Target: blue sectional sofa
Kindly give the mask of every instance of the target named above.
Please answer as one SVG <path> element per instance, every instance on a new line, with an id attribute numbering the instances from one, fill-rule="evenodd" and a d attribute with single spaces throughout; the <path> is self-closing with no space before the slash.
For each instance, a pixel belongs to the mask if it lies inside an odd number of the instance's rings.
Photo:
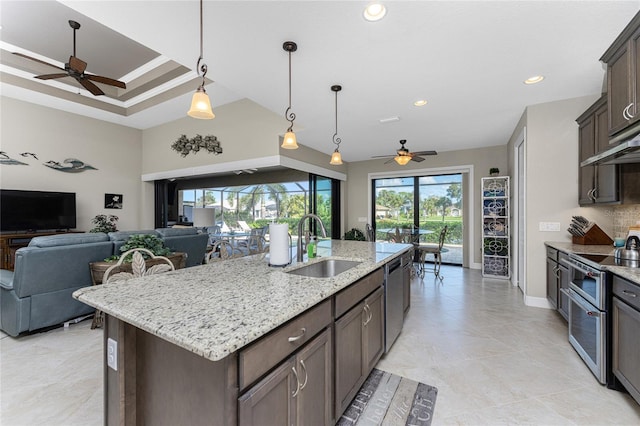
<path id="1" fill-rule="evenodd" d="M 135 234 L 151 234 L 159 236 L 171 250 L 187 253 L 186 267 L 199 265 L 203 262 L 209 235 L 200 233 L 194 228 L 175 229 L 169 228 L 154 230 L 128 231 L 107 234 L 101 233 L 81 233 L 34 237 L 28 246 L 17 250 L 14 271 L 0 270 L 0 329 L 13 337 L 22 333 L 60 324 L 71 319 L 93 313 L 95 309 L 72 298 L 71 293 L 80 288 L 92 285 L 89 263 L 103 260 L 111 255 L 120 253 L 120 248 L 129 236 Z"/>

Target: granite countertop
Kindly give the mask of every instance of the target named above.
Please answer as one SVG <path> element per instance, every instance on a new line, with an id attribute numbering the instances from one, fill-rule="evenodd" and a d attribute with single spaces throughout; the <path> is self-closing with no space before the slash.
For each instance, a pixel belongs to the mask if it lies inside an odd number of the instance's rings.
<path id="1" fill-rule="evenodd" d="M 400 244 L 329 240 L 318 244 L 318 258 L 305 263 L 315 262 L 328 258 L 335 258 L 358 261 L 362 264 L 331 278 L 312 278 L 285 273 L 303 265 L 294 263 L 286 268 L 270 268 L 264 255 L 247 256 L 135 279 L 124 282 L 83 288 L 74 292 L 73 297 L 108 314 L 170 342 L 213 361 L 222 359 L 310 308 L 412 248 L 410 244 Z"/>
<path id="2" fill-rule="evenodd" d="M 545 245 L 570 254 L 594 254 L 599 255 L 614 256 L 616 248 L 611 245 L 586 245 L 574 244 L 570 242 L 545 242 Z M 640 285 L 640 268 L 627 267 L 623 266 L 603 265 L 601 268 Z"/>

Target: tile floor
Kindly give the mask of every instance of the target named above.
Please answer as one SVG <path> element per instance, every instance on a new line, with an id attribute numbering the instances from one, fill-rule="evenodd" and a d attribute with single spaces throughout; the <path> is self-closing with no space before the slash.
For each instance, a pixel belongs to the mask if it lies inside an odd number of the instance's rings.
<path id="1" fill-rule="evenodd" d="M 556 312 L 523 306 L 521 293 L 502 280 L 482 279 L 480 271 L 444 265 L 442 271 L 445 276 L 443 283 L 435 282 L 431 274 L 412 282 L 412 308 L 407 316 L 403 331 L 390 352 L 377 364 L 379 368 L 436 386 L 439 390 L 433 425 L 640 425 L 640 407 L 627 395 L 599 385 L 567 341 L 566 323 Z M 90 320 L 72 326 L 14 339 L 0 332 L 0 424 L 4 426 L 59 425 L 101 425 L 103 421 L 102 396 L 102 343 L 100 331 L 90 330 Z"/>

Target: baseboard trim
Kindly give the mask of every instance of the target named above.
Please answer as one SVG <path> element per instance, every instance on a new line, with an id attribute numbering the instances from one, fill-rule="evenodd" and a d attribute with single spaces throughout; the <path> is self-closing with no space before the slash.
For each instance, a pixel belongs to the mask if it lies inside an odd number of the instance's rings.
<path id="1" fill-rule="evenodd" d="M 525 295 L 524 297 L 524 301 L 525 305 L 535 307 L 550 309 L 555 309 L 550 303 L 546 297 L 534 297 Z"/>

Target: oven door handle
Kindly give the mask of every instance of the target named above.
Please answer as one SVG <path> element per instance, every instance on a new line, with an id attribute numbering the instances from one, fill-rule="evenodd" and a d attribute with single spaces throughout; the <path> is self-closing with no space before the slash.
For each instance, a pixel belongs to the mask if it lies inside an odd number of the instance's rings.
<path id="1" fill-rule="evenodd" d="M 592 305 L 587 302 L 583 301 L 582 299 L 574 290 L 570 289 L 568 293 L 569 298 L 583 309 L 587 315 L 593 317 L 598 318 L 601 316 L 601 312 L 596 309 L 594 310 Z"/>
<path id="2" fill-rule="evenodd" d="M 594 277 L 596 276 L 592 270 L 588 270 L 583 268 L 577 261 L 573 261 L 570 259 L 561 259 L 561 263 L 564 263 L 568 268 L 577 270 L 578 271 L 589 277 Z"/>

